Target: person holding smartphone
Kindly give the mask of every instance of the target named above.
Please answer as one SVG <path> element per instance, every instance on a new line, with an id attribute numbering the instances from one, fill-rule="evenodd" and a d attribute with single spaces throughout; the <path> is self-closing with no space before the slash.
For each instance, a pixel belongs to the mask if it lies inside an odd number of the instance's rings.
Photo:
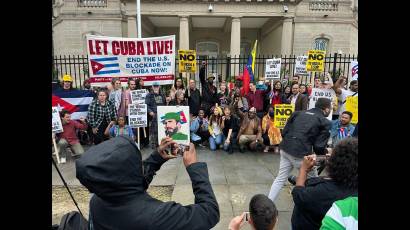
<path id="1" fill-rule="evenodd" d="M 233 218 L 229 225 L 229 230 L 238 230 L 248 222 L 254 230 L 273 230 L 278 221 L 278 211 L 274 203 L 265 195 L 261 194 L 256 194 L 258 195 L 253 196 L 250 202 L 249 207 L 249 212 L 244 212 L 240 215 Z"/>

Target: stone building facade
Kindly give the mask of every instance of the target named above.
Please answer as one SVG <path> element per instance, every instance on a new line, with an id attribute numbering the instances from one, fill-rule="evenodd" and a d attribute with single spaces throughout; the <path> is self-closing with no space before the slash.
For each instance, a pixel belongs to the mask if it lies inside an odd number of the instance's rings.
<path id="1" fill-rule="evenodd" d="M 258 39 L 258 54 L 301 54 L 312 48 L 326 49 L 327 53 L 333 53 L 338 52 L 356 54 L 358 41 L 357 1 L 342 0 L 218 0 L 141 0 L 142 30 L 142 37 L 176 34 L 177 48 L 196 49 L 199 55 L 231 55 L 248 54 L 255 40 Z M 96 34 L 108 36 L 131 37 L 137 37 L 136 24 L 136 0 L 55 0 L 53 6 L 53 40 L 54 54 L 86 54 L 85 34 Z"/>

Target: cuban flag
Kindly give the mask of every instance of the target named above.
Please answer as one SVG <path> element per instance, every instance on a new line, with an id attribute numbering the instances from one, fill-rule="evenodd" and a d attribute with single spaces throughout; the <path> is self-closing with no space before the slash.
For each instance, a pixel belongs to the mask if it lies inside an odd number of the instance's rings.
<path id="1" fill-rule="evenodd" d="M 180 119 L 181 117 L 180 122 L 182 124 L 187 123 L 187 119 L 183 111 L 181 111 L 177 113 L 181 114 L 180 115 Z"/>
<path id="2" fill-rule="evenodd" d="M 340 140 L 346 138 L 348 136 L 347 131 L 347 129 L 345 128 L 339 128 L 339 133 L 338 131 L 339 138 Z"/>
<path id="3" fill-rule="evenodd" d="M 358 80 L 358 62 L 356 61 L 351 61 L 352 70 L 351 68 L 352 74 L 351 72 L 352 76 L 352 80 Z"/>
<path id="4" fill-rule="evenodd" d="M 68 110 L 71 114 L 71 119 L 77 120 L 81 117 L 86 118 L 88 111 L 89 104 L 93 101 L 93 92 L 88 90 L 72 90 L 68 91 L 56 91 L 52 93 L 52 106 L 58 107 L 59 111 L 63 109 Z"/>
<path id="5" fill-rule="evenodd" d="M 120 71 L 118 57 L 104 57 L 102 58 L 96 58 L 90 59 L 91 68 L 93 73 L 93 75 L 100 75 L 111 74 L 120 73 Z"/>

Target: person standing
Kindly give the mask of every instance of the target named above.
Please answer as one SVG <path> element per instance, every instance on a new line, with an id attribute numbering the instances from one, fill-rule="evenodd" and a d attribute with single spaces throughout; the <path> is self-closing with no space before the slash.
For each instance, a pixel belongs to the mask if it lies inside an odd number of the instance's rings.
<path id="1" fill-rule="evenodd" d="M 305 111 L 295 111 L 288 120 L 283 130 L 282 135 L 283 139 L 280 145 L 280 161 L 279 170 L 269 192 L 269 197 L 273 202 L 275 200 L 293 168 L 295 167 L 299 169 L 304 156 L 311 154 L 313 152 L 319 155 L 324 155 L 328 153 L 327 144 L 330 134 L 331 123 L 326 117 L 331 113 L 331 101 L 327 98 L 319 98 L 315 104 L 315 108 Z M 309 173 L 309 177 L 318 177 L 317 169 L 315 168 Z"/>
<path id="2" fill-rule="evenodd" d="M 346 84 L 346 77 L 342 76 L 336 81 L 336 82 L 333 87 L 334 90 L 338 96 L 338 100 L 339 104 L 338 109 L 339 114 L 340 114 L 345 111 L 346 107 L 346 101 L 347 97 L 358 97 L 358 81 L 356 80 L 351 81 L 350 84 L 349 90 L 344 89 L 344 85 Z"/>
<path id="3" fill-rule="evenodd" d="M 299 88 L 299 84 L 295 83 L 297 84 L 293 84 L 291 88 L 292 88 L 292 94 L 289 99 L 289 103 L 295 105 L 295 111 L 307 110 L 309 100 L 307 96 L 300 93 Z"/>
<path id="4" fill-rule="evenodd" d="M 196 87 L 196 83 L 195 80 L 191 79 L 189 82 L 189 89 L 188 88 L 186 91 L 185 96 L 188 100 L 188 104 L 190 108 L 190 113 L 194 116 L 198 116 L 198 113 L 200 109 L 201 101 L 201 96 L 199 91 Z M 188 89 L 189 91 L 189 95 L 188 93 Z"/>
<path id="5" fill-rule="evenodd" d="M 157 106 L 161 106 L 165 105 L 165 95 L 161 93 L 159 84 L 158 82 L 154 82 L 152 86 L 152 92 L 148 93 L 146 97 L 147 110 L 149 115 L 150 127 L 149 131 L 150 135 L 149 139 L 150 139 L 152 149 L 154 149 L 158 146 L 158 142 L 157 117 Z"/>
<path id="6" fill-rule="evenodd" d="M 229 105 L 230 103 L 229 93 L 225 82 L 221 82 L 220 85 L 220 90 L 218 94 L 217 92 L 218 103 L 222 108 L 223 110 L 224 108 L 224 107 Z"/>
<path id="7" fill-rule="evenodd" d="M 95 100 L 89 105 L 87 118 L 88 122 L 92 128 L 92 131 L 94 135 L 94 144 L 96 145 L 108 139 L 104 134 L 105 130 L 111 121 L 116 121 L 116 112 L 114 104 L 108 100 L 108 93 L 104 90 L 100 90 L 97 95 L 97 99 Z"/>
<path id="8" fill-rule="evenodd" d="M 205 80 L 206 68 L 206 63 L 207 62 L 203 61 L 201 67 L 200 66 L 199 78 L 201 82 L 202 90 L 202 106 L 201 106 L 204 110 L 207 117 L 209 117 L 211 113 L 213 113 L 214 112 L 210 109 L 216 104 L 214 103 L 219 103 L 217 99 L 217 89 L 213 84 L 215 77 L 212 75 L 208 75 L 208 79 L 207 83 Z"/>
<path id="9" fill-rule="evenodd" d="M 249 86 L 250 88 L 250 90 L 247 96 L 246 96 L 250 108 L 253 107 L 256 109 L 256 113 L 259 118 L 262 119 L 263 115 L 264 115 L 263 104 L 266 91 L 262 90 L 257 90 L 255 85 L 252 81 Z"/>
<path id="10" fill-rule="evenodd" d="M 282 91 L 282 84 L 279 80 L 274 82 L 274 87 L 267 95 L 269 99 L 271 105 L 273 106 L 277 104 L 285 104 L 287 103 L 287 99 L 285 95 Z"/>
<path id="11" fill-rule="evenodd" d="M 179 92 L 184 92 L 185 90 L 185 88 L 183 84 L 182 78 L 179 78 L 175 80 L 175 83 L 170 90 L 170 95 L 172 100 L 175 100 L 176 98 L 176 93 Z"/>

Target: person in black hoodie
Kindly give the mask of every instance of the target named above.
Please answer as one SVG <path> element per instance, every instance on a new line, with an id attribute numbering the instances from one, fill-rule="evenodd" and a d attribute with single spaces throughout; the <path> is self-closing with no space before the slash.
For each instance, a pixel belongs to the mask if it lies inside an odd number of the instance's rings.
<path id="1" fill-rule="evenodd" d="M 203 61 L 201 67 L 200 66 L 199 78 L 201 82 L 202 88 L 202 104 L 201 106 L 204 110 L 207 117 L 208 117 L 214 112 L 210 109 L 216 104 L 214 103 L 219 103 L 219 101 L 217 97 L 217 89 L 213 84 L 215 77 L 211 75 L 208 76 L 208 81 L 205 80 L 206 68 L 206 63 L 207 62 Z"/>
<path id="2" fill-rule="evenodd" d="M 319 155 L 324 155 L 328 153 L 327 144 L 330 134 L 331 122 L 326 117 L 331 113 L 331 101 L 327 98 L 319 98 L 316 103 L 313 109 L 302 111 L 295 111 L 288 120 L 282 132 L 282 141 L 280 144 L 280 153 L 281 157 L 278 174 L 271 187 L 269 194 L 269 198 L 273 201 L 275 200 L 293 168 L 295 167 L 299 169 L 304 156 L 310 155 L 313 152 Z M 310 177 L 317 177 L 318 175 L 316 167 L 307 175 Z"/>
<path id="3" fill-rule="evenodd" d="M 191 180 L 195 198 L 195 204 L 184 206 L 173 201 L 163 202 L 151 197 L 146 191 L 155 174 L 166 161 L 176 157 L 177 146 L 174 152 L 168 154 L 167 148 L 177 145 L 170 137 L 162 139 L 160 146 L 147 159 L 143 160 L 141 154 L 133 140 L 125 136 L 119 136 L 92 147 L 84 153 L 82 158 L 76 161 L 76 176 L 79 180 L 93 195 L 90 201 L 90 220 L 94 230 L 116 229 L 127 230 L 164 230 L 168 229 L 176 230 L 181 229 L 200 230 L 210 229 L 218 223 L 220 215 L 219 207 L 210 183 L 206 163 L 196 161 L 196 148 L 191 143 L 188 151 L 183 152 L 183 161 Z"/>
<path id="4" fill-rule="evenodd" d="M 319 230 L 321 223 L 327 212 L 335 201 L 344 199 L 350 196 L 357 196 L 358 190 L 358 139 L 350 137 L 342 140 L 334 148 L 326 164 L 328 173 L 328 177 L 317 177 L 306 180 L 308 171 L 311 171 L 317 160 L 315 155 L 305 156 L 303 161 L 297 178 L 296 185 L 292 191 L 293 200 L 295 205 L 294 207 L 291 221 L 292 225 L 292 230 Z"/>

